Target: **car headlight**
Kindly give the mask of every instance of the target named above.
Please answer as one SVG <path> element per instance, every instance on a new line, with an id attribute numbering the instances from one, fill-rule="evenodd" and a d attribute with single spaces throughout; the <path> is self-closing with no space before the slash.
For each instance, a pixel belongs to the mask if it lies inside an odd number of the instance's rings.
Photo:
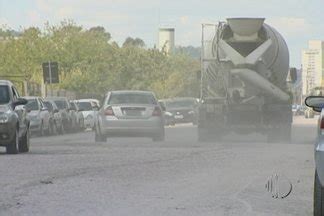
<path id="1" fill-rule="evenodd" d="M 166 111 L 164 114 L 166 115 L 164 116 L 171 116 L 169 117 L 173 116 L 173 114 L 169 112 Z"/>
<path id="2" fill-rule="evenodd" d="M 9 116 L 5 114 L 1 114 L 0 117 L 0 123 L 7 123 L 9 120 Z"/>

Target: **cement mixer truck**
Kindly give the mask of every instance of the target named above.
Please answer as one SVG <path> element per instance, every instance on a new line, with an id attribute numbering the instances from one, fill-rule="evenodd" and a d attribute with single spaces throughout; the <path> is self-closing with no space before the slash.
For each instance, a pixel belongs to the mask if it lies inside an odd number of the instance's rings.
<path id="1" fill-rule="evenodd" d="M 287 77 L 290 77 L 290 82 L 294 82 L 295 74 L 290 74 L 289 63 L 289 51 L 283 38 L 274 28 L 264 23 L 264 18 L 230 18 L 225 22 L 221 22 L 216 25 L 202 24 L 202 48 L 200 80 L 201 84 L 200 92 L 201 100 L 198 123 L 198 137 L 200 141 L 219 140 L 228 134 L 233 133 L 245 134 L 257 132 L 266 135 L 268 142 L 289 142 L 291 137 L 292 112 L 291 99 Z"/>

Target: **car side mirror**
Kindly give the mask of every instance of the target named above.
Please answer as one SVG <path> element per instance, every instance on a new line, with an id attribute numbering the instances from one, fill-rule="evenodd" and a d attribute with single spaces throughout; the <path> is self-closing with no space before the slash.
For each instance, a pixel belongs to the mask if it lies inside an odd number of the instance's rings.
<path id="1" fill-rule="evenodd" d="M 317 112 L 321 112 L 324 107 L 324 97 L 322 96 L 310 96 L 305 99 L 305 105 L 312 108 L 313 110 Z"/>
<path id="2" fill-rule="evenodd" d="M 57 113 L 60 111 L 58 109 L 53 109 L 55 110 L 52 112 Z"/>
<path id="3" fill-rule="evenodd" d="M 92 108 L 94 111 L 99 111 L 100 107 L 99 109 L 99 105 L 98 107 L 97 105 Z"/>
<path id="4" fill-rule="evenodd" d="M 17 106 L 21 105 L 25 105 L 29 102 L 25 99 L 23 98 L 18 98 L 17 100 L 13 102 L 13 107 L 15 108 Z"/>

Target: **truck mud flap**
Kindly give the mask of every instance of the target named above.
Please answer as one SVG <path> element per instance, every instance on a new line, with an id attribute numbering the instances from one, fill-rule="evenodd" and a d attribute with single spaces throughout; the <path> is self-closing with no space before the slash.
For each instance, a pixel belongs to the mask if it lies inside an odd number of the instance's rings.
<path id="1" fill-rule="evenodd" d="M 255 125 L 260 124 L 261 121 L 262 123 L 262 112 L 260 112 L 260 110 L 259 106 L 255 105 L 247 104 L 238 104 L 234 105 L 230 105 L 228 108 L 227 117 L 227 121 L 229 125 L 250 125 L 248 124 Z"/>

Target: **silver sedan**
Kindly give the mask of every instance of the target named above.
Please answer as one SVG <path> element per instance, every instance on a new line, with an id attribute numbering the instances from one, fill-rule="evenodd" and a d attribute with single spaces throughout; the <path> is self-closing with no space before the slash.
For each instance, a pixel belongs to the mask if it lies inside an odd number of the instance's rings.
<path id="1" fill-rule="evenodd" d="M 101 142 L 107 140 L 107 137 L 148 137 L 153 139 L 153 141 L 163 141 L 165 137 L 164 128 L 164 122 L 163 111 L 158 103 L 154 93 L 147 91 L 111 91 L 113 92 L 108 92 L 103 104 L 97 115 L 95 129 L 95 140 Z"/>
<path id="2" fill-rule="evenodd" d="M 305 103 L 308 107 L 312 108 L 316 112 L 320 112 L 320 115 L 318 121 L 317 133 L 317 137 L 315 143 L 315 163 L 316 169 L 315 169 L 314 192 L 314 216 L 324 216 L 324 110 L 321 108 L 324 108 L 324 96 L 311 96 L 306 98 Z"/>

